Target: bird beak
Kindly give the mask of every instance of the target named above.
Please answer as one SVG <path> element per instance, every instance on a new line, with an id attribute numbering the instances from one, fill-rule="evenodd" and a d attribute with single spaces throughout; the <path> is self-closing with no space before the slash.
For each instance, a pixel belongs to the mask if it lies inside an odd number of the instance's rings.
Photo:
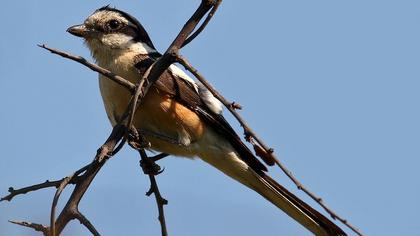
<path id="1" fill-rule="evenodd" d="M 75 25 L 68 28 L 67 31 L 68 32 L 73 35 L 78 37 L 82 37 L 85 38 L 89 35 L 90 31 L 84 24 L 79 24 L 81 25 Z"/>

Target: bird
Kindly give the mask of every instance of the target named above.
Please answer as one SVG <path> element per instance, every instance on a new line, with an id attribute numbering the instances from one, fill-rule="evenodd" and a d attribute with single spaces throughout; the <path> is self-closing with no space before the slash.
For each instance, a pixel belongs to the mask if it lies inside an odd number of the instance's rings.
<path id="1" fill-rule="evenodd" d="M 200 158 L 233 179 L 253 190 L 283 211 L 316 236 L 342 236 L 347 235 L 344 231 L 326 217 L 297 197 L 269 176 L 267 168 L 252 152 L 245 144 L 224 117 L 222 104 L 205 86 L 189 77 L 183 70 L 171 64 L 151 87 L 138 108 L 133 122 L 134 126 L 150 144 L 151 150 L 178 156 L 193 158 Z M 142 24 L 133 16 L 114 7 L 104 6 L 94 11 L 82 24 L 71 26 L 67 30 L 70 34 L 82 38 L 90 51 L 93 58 L 98 65 L 134 83 L 140 80 L 149 67 L 162 56 L 156 49 Z M 99 86 L 107 116 L 113 126 L 117 125 L 128 105 L 131 95 L 125 88 L 99 74 Z"/>

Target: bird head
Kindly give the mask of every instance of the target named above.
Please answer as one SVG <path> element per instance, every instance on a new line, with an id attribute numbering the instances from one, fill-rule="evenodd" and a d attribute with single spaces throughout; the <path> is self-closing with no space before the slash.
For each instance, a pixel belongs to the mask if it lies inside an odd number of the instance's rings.
<path id="1" fill-rule="evenodd" d="M 100 54 L 114 52 L 120 50 L 129 50 L 135 46 L 137 51 L 141 47 L 145 54 L 156 50 L 151 40 L 146 31 L 137 19 L 127 13 L 117 9 L 106 6 L 96 10 L 86 19 L 83 24 L 75 25 L 68 28 L 67 31 L 72 35 L 83 38 L 96 60 Z"/>

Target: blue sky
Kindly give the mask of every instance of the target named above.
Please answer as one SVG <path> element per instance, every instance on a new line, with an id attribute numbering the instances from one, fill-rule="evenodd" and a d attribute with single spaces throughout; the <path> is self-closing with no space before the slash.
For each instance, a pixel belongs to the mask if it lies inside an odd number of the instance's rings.
<path id="1" fill-rule="evenodd" d="M 420 34 L 418 28 L 420 3 L 416 1 L 309 1 L 269 1 L 257 4 L 251 1 L 225 1 L 205 32 L 181 52 L 227 97 L 244 105 L 243 116 L 264 140 L 275 149 L 279 157 L 305 185 L 318 194 L 335 210 L 368 235 L 419 235 L 420 227 L 418 220 L 420 192 L 420 127 L 419 92 Z M 82 22 L 93 10 L 109 3 L 138 17 L 160 51 L 164 51 L 200 1 L 80 1 L 62 2 L 46 1 L 10 1 L 3 3 L 0 12 L 2 31 L 0 39 L 0 124 L 1 134 L 0 194 L 5 195 L 9 186 L 21 187 L 51 179 L 59 179 L 91 161 L 97 149 L 111 130 L 100 98 L 96 74 L 75 63 L 50 54 L 35 45 L 41 43 L 91 58 L 81 40 L 66 33 L 67 27 Z M 160 162 L 166 171 L 158 178 L 162 193 L 170 202 L 166 209 L 170 235 L 310 235 L 307 231 L 255 193 L 231 180 L 201 161 L 170 157 Z M 119 155 L 110 160 L 97 177 L 81 203 L 81 209 L 103 235 L 161 235 L 154 198 L 144 197 L 150 183 L 138 168 L 138 155 L 126 147 Z M 31 231 L 7 223 L 8 218 L 48 224 L 50 205 L 54 191 L 50 189 L 18 197 L 10 203 L 0 203 L 0 235 L 38 235 Z M 310 203 L 316 205 L 295 188 L 277 168 L 270 168 L 276 179 Z M 63 235 L 84 235 L 88 232 L 76 222 L 72 222 Z M 228 119 L 241 131 L 232 118 Z M 69 194 L 68 189 L 62 199 Z"/>

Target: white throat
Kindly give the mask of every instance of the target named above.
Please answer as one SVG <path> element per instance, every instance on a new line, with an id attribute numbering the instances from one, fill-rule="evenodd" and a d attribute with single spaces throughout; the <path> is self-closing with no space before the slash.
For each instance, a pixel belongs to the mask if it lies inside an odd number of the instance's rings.
<path id="1" fill-rule="evenodd" d="M 145 43 L 141 42 L 135 42 L 132 37 L 124 34 L 109 34 L 105 35 L 98 39 L 92 39 L 86 40 L 86 44 L 90 50 L 93 57 L 98 63 L 103 65 L 108 64 L 113 60 L 123 55 L 129 54 L 133 56 L 140 54 L 149 54 L 157 51 L 152 48 Z"/>

